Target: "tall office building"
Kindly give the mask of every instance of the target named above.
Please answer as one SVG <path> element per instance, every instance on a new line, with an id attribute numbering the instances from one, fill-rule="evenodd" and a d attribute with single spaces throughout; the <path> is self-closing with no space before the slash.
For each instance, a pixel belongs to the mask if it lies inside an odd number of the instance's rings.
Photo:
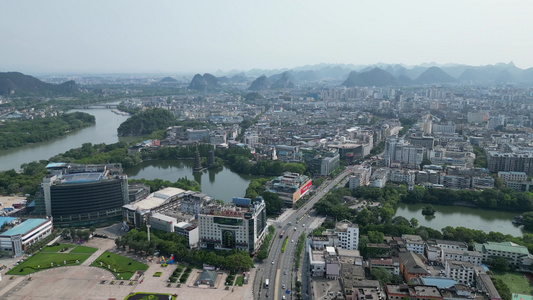
<path id="1" fill-rule="evenodd" d="M 122 206 L 129 202 L 127 176 L 122 173 L 121 164 L 80 165 L 63 163 L 51 163 L 47 165 L 48 174 L 44 177 L 41 185 L 44 197 L 36 200 L 36 213 L 53 217 L 54 227 L 75 227 L 114 222 L 122 219 Z"/>

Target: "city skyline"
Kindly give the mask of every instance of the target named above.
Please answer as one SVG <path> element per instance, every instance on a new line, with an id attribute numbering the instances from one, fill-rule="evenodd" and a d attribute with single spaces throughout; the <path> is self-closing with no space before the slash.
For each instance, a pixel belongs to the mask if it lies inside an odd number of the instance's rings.
<path id="1" fill-rule="evenodd" d="M 533 68 L 533 59 L 525 54 L 533 50 L 533 40 L 524 38 L 533 24 L 527 13 L 533 5 L 524 1 L 482 1 L 471 0 L 447 3 L 428 1 L 354 3 L 341 1 L 333 4 L 309 1 L 255 3 L 246 1 L 214 2 L 207 1 L 185 2 L 162 1 L 157 3 L 116 1 L 71 3 L 67 1 L 37 2 L 4 2 L 0 4 L 1 44 L 0 71 L 19 71 L 25 73 L 197 73 L 238 70 L 291 68 L 322 63 L 337 64 L 371 65 L 381 63 L 392 64 L 417 65 L 426 63 L 480 65 L 514 62 L 521 69 Z"/>

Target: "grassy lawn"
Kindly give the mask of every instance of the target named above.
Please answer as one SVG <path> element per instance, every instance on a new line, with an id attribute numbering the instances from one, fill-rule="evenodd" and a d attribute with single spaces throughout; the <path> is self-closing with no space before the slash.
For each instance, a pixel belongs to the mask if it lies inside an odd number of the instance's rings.
<path id="1" fill-rule="evenodd" d="M 128 258 L 126 257 L 109 252 L 106 251 L 91 264 L 91 266 L 99 267 L 108 270 L 113 273 L 116 278 L 119 279 L 123 278 L 126 280 L 130 279 L 136 271 L 141 270 L 147 270 L 148 266 L 147 265 Z"/>
<path id="2" fill-rule="evenodd" d="M 243 286 L 244 276 L 240 275 L 238 276 L 237 277 L 235 283 L 236 286 Z"/>
<path id="3" fill-rule="evenodd" d="M 176 296 L 169 294 L 151 293 L 137 292 L 133 294 L 131 294 L 124 299 L 127 300 L 140 300 L 144 299 L 163 300 L 167 300 L 169 299 L 176 300 Z"/>
<path id="4" fill-rule="evenodd" d="M 494 273 L 494 277 L 502 280 L 509 288 L 512 293 L 516 293 L 529 295 L 533 289 L 526 277 L 522 274 L 517 272 L 509 272 L 505 273 Z"/>
<path id="5" fill-rule="evenodd" d="M 59 244 L 61 245 L 53 246 L 49 246 L 43 247 L 41 251 L 44 252 L 56 252 L 56 253 L 60 251 L 61 249 L 66 248 L 71 248 L 75 247 L 75 245 L 69 244 Z"/>
<path id="6" fill-rule="evenodd" d="M 75 248 L 70 251 L 70 253 L 82 253 L 91 254 L 97 251 L 97 248 L 82 246 L 76 246 Z"/>
<path id="7" fill-rule="evenodd" d="M 88 258 L 89 258 L 90 254 L 82 254 L 60 253 L 47 253 L 39 252 L 28 259 L 11 270 L 5 273 L 11 275 L 25 275 L 54 267 L 61 266 L 79 265 Z M 77 259 L 80 263 L 75 263 Z"/>

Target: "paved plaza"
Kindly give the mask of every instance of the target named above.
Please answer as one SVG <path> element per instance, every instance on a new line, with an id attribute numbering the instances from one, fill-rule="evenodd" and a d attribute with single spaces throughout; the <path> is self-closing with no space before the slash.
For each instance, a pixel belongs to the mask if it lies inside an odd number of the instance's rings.
<path id="1" fill-rule="evenodd" d="M 12 279 L 2 269 L 2 279 L 0 283 L 0 299 L 20 300 L 41 299 L 59 299 L 99 300 L 113 298 L 120 300 L 124 299 L 128 294 L 135 292 L 151 292 L 177 294 L 179 299 L 204 299 L 208 300 L 231 299 L 253 299 L 252 290 L 252 285 L 255 269 L 251 270 L 250 283 L 241 287 L 231 287 L 226 291 L 224 284 L 227 274 L 220 272 L 216 284 L 216 288 L 202 287 L 195 287 L 194 282 L 200 270 L 193 270 L 185 284 L 178 288 L 175 282 L 171 287 L 167 287 L 167 280 L 176 267 L 174 264 L 164 268 L 155 261 L 151 262 L 133 253 L 121 253 L 116 247 L 113 239 L 94 238 L 83 245 L 100 249 L 88 259 L 86 264 L 80 266 L 62 267 L 38 272 L 23 276 L 16 276 Z M 121 254 L 149 265 L 142 282 L 136 282 L 131 286 L 127 280 L 116 280 L 111 273 L 102 269 L 88 266 L 93 261 L 105 250 Z M 153 277 L 154 272 L 164 272 L 160 277 Z M 110 283 L 115 279 L 115 284 Z"/>

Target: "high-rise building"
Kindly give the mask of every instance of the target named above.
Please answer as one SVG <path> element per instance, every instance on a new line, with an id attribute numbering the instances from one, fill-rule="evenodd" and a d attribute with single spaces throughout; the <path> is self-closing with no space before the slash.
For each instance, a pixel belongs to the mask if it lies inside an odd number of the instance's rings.
<path id="1" fill-rule="evenodd" d="M 44 197 L 36 200 L 36 213 L 53 217 L 54 227 L 75 227 L 114 222 L 122 219 L 122 206 L 129 202 L 127 175 L 122 174 L 121 164 L 80 165 L 61 163 L 51 163 L 46 166 L 49 174 L 44 177 L 41 185 Z"/>

